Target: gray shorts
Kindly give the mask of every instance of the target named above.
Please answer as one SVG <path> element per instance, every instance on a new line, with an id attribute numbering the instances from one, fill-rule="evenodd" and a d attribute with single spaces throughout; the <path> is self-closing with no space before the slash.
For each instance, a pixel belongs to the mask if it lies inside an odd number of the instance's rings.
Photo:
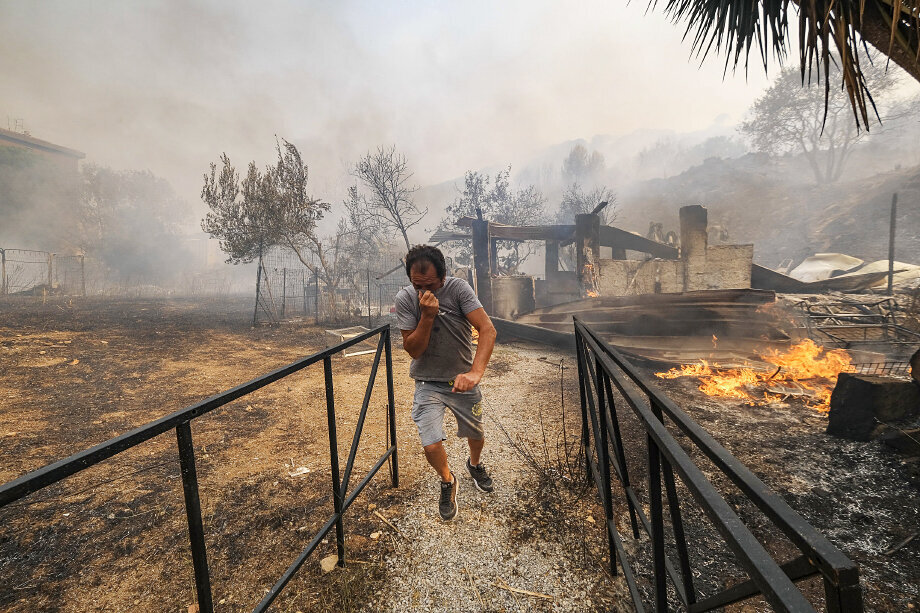
<path id="1" fill-rule="evenodd" d="M 417 381 L 412 410 L 412 417 L 418 428 L 422 445 L 426 446 L 446 440 L 443 424 L 445 407 L 452 411 L 458 424 L 457 437 L 478 440 L 484 438 L 483 422 L 482 395 L 478 385 L 468 392 L 452 392 L 452 382 Z"/>

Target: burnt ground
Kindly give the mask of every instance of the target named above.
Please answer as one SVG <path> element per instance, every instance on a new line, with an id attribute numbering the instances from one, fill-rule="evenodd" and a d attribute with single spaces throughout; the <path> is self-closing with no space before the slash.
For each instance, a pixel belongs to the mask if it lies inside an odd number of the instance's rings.
<path id="1" fill-rule="evenodd" d="M 176 301 L 90 300 L 41 305 L 31 301 L 0 303 L 0 481 L 4 482 L 323 348 L 322 329 L 305 325 L 250 329 L 248 302 L 210 304 Z M 196 602 L 175 436 L 171 431 L 0 510 L 0 611 L 175 610 Z M 251 610 L 332 512 L 322 364 L 317 364 L 192 422 L 213 591 L 223 610 Z M 345 571 L 322 577 L 317 560 L 334 551 L 334 539 L 323 545 L 278 601 L 278 610 L 357 610 L 364 585 L 373 585 L 384 573 L 377 564 L 354 564 Z M 400 492 L 389 488 L 385 466 L 347 513 L 349 557 L 367 562 L 388 546 L 367 537 L 385 525 L 366 508 L 372 501 L 386 517 L 392 513 Z M 341 460 L 343 469 L 373 355 L 334 360 Z M 362 476 L 384 449 L 386 381 L 380 369 L 354 473 Z M 397 380 L 405 379 L 403 358 L 394 351 Z M 407 385 L 397 385 L 397 399 L 405 407 Z M 290 474 L 303 465 L 312 471 L 295 477 Z"/>
<path id="2" fill-rule="evenodd" d="M 4 482 L 317 350 L 325 344 L 321 328 L 297 323 L 274 328 L 249 328 L 249 302 L 205 304 L 179 301 L 89 301 L 41 304 L 30 302 L 0 304 L 0 482 Z M 195 599 L 175 436 L 168 433 L 0 510 L 0 611 L 150 611 L 186 609 Z M 317 365 L 193 422 L 212 585 L 218 610 L 250 610 L 332 512 L 322 369 Z M 920 542 L 916 540 L 888 556 L 884 552 L 919 528 L 920 492 L 910 481 L 907 460 L 877 443 L 855 443 L 824 435 L 826 418 L 799 404 L 756 406 L 704 397 L 691 380 L 675 379 L 658 384 L 806 519 L 859 564 L 869 611 L 909 611 L 920 599 Z M 495 434 L 493 440 L 520 459 L 520 473 L 505 478 L 522 488 L 495 519 L 505 533 L 507 550 L 547 559 L 546 574 L 560 573 L 541 590 L 556 595 L 555 602 L 513 595 L 487 582 L 488 567 L 469 565 L 481 591 L 464 595 L 473 610 L 561 610 L 568 597 L 573 610 L 623 609 L 623 580 L 607 577 L 601 507 L 583 481 L 577 460 L 577 381 L 569 368 L 561 385 L 556 364 L 574 359 L 549 348 L 515 344 L 497 349 L 485 387 L 498 416 L 506 403 L 514 412 L 500 416 L 509 435 Z M 384 468 L 345 516 L 350 567 L 323 576 L 318 559 L 335 551 L 332 538 L 314 554 L 275 604 L 278 611 L 369 611 L 405 587 L 396 571 L 413 549 L 371 512 L 370 503 L 393 523 L 436 539 L 445 529 L 430 526 L 414 504 L 430 480 L 408 412 L 412 389 L 397 334 L 394 349 L 402 488 L 392 490 Z M 700 511 L 683 506 L 697 588 L 708 594 L 742 577 Z M 373 356 L 335 360 L 340 455 L 345 458 Z M 781 560 L 792 556 L 792 547 L 704 460 L 697 457 L 701 467 L 760 539 Z M 384 449 L 383 380 L 379 377 L 354 474 L 362 474 Z M 619 403 L 633 481 L 644 498 L 644 446 L 634 417 Z M 627 550 L 648 569 L 648 539 L 626 539 Z M 522 588 L 536 589 L 530 568 L 501 576 Z M 565 452 L 558 397 L 564 389 L 569 447 Z M 805 582 L 808 597 L 819 606 L 824 598 L 818 580 Z M 425 610 L 424 593 L 412 589 L 408 604 Z M 730 610 L 770 610 L 763 602 L 749 601 Z M 583 585 L 576 599 L 568 592 L 573 571 Z M 620 533 L 630 533 L 624 506 L 618 508 Z M 459 572 L 454 591 L 462 594 L 468 577 Z M 292 467 L 303 466 L 311 472 L 291 477 Z M 645 601 L 651 603 L 646 573 L 643 569 Z"/>
<path id="3" fill-rule="evenodd" d="M 867 611 L 910 611 L 920 604 L 920 544 L 915 540 L 889 555 L 884 552 L 919 530 L 920 492 L 913 477 L 913 460 L 876 442 L 854 442 L 824 434 L 828 418 L 799 402 L 747 405 L 740 401 L 709 398 L 699 391 L 693 377 L 656 381 L 660 388 L 795 510 L 859 565 Z M 708 595 L 745 577 L 696 504 L 682 504 L 697 589 Z M 699 452 L 672 425 L 671 431 L 707 476 L 776 560 L 785 561 L 798 556 L 796 548 Z M 641 433 L 636 418 L 622 401 L 618 412 L 623 426 L 631 475 L 645 499 L 646 470 L 644 448 L 633 444 Z M 816 577 L 800 583 L 810 601 L 823 610 L 823 586 Z M 734 607 L 738 611 L 770 611 L 770 607 L 759 598 Z M 630 533 L 625 504 L 618 509 L 621 535 Z M 632 550 L 640 556 L 650 556 L 646 540 Z M 678 482 L 679 498 L 691 502 L 689 492 Z"/>
<path id="4" fill-rule="evenodd" d="M 305 322 L 250 329 L 251 301 L 204 303 L 176 300 L 90 300 L 42 304 L 33 300 L 0 303 L 0 482 L 7 481 L 323 348 L 323 330 Z M 0 611 L 184 611 L 196 601 L 175 435 L 171 431 L 0 510 Z M 332 512 L 328 445 L 322 365 L 317 364 L 192 422 L 213 593 L 218 611 L 250 611 Z M 334 536 L 322 544 L 272 606 L 277 611 L 361 611 L 402 592 L 414 599 L 420 593 L 393 578 L 411 563 L 425 569 L 424 560 L 406 560 L 406 537 L 395 534 L 373 511 L 410 531 L 409 514 L 425 538 L 437 538 L 429 526 L 437 499 L 424 491 L 434 486 L 409 415 L 412 389 L 407 359 L 395 334 L 394 354 L 401 488 L 391 489 L 385 466 L 345 515 L 349 567 L 323 575 L 318 561 L 334 551 Z M 513 515 L 496 506 L 493 521 L 507 528 L 508 538 L 499 543 L 508 567 L 492 576 L 488 556 L 471 560 L 486 610 L 609 610 L 622 587 L 604 574 L 604 536 L 586 517 L 599 517 L 594 499 L 581 484 L 550 496 L 540 486 L 525 491 L 528 506 L 539 509 L 531 526 L 526 511 Z M 516 442 L 555 454 L 560 430 L 558 375 L 529 381 L 535 369 L 559 373 L 550 348 L 526 355 L 498 347 L 490 366 L 489 395 L 503 412 L 512 410 L 501 398 L 527 399 L 529 423 L 512 414 L 502 417 Z M 340 459 L 343 469 L 373 355 L 334 360 Z M 355 484 L 385 448 L 385 384 L 380 369 L 351 483 Z M 515 569 L 514 555 L 540 553 L 547 561 L 555 602 L 522 597 L 492 585 L 502 579 L 527 590 L 536 584 L 530 568 Z M 531 473 L 522 475 L 504 465 L 503 482 L 539 485 Z M 547 444 L 535 424 L 537 405 L 546 417 Z M 577 595 L 567 591 L 569 569 L 579 574 Z M 579 424 L 570 417 L 567 426 L 576 439 Z M 505 495 L 512 507 L 522 504 L 509 490 Z M 495 433 L 496 448 L 513 449 Z M 567 391 L 569 411 L 577 413 L 571 391 Z M 518 388 L 520 380 L 529 382 L 524 397 Z M 473 504 L 465 482 L 464 503 Z M 302 466 L 311 472 L 292 476 Z"/>

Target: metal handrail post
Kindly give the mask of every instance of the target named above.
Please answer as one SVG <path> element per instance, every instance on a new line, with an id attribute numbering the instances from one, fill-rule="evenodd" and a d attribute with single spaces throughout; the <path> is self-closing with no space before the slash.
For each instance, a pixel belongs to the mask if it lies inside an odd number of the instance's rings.
<path id="1" fill-rule="evenodd" d="M 825 595 L 825 601 L 827 610 L 836 613 L 863 613 L 864 607 L 862 590 L 859 586 L 858 582 L 854 585 L 835 585 L 828 577 L 824 576 L 823 580 Z"/>
<path id="2" fill-rule="evenodd" d="M 608 416 L 610 420 L 608 427 L 612 432 L 616 460 L 619 470 L 618 474 L 625 492 L 627 492 L 626 500 L 634 539 L 640 538 L 635 506 L 628 493 L 632 488 L 628 473 L 628 469 L 617 413 L 609 376 L 604 379 L 605 392 L 608 400 Z"/>
<path id="3" fill-rule="evenodd" d="M 582 430 L 582 445 L 584 449 L 584 455 L 586 479 L 589 483 L 592 478 L 590 454 L 590 443 L 588 429 L 588 420 L 586 395 L 587 377 L 584 372 L 587 366 L 584 348 L 582 339 L 576 334 L 576 350 L 578 367 L 580 400 L 581 406 Z"/>
<path id="4" fill-rule="evenodd" d="M 195 579 L 199 611 L 203 613 L 213 613 L 213 606 L 202 519 L 196 468 L 190 422 L 185 422 L 178 425 L 176 429 L 185 502 Z"/>
<path id="5" fill-rule="evenodd" d="M 661 491 L 660 457 L 658 447 L 652 436 L 647 434 L 649 492 L 649 500 L 653 557 L 655 600 L 655 610 L 661 613 L 667 613 L 667 578 L 665 570 L 665 556 L 663 522 L 663 509 Z"/>
<path id="6" fill-rule="evenodd" d="M 282 272 L 282 290 L 281 313 L 281 319 L 284 319 L 286 315 L 287 279 L 287 269 L 283 267 Z"/>
<path id="7" fill-rule="evenodd" d="M 667 459 L 659 456 L 661 463 L 661 470 L 668 502 L 676 548 L 677 548 L 681 579 L 686 600 L 684 603 L 687 607 L 696 602 L 695 592 L 690 567 L 689 556 L 680 508 L 680 502 L 677 495 L 676 486 L 673 470 Z M 649 405 L 654 416 L 664 425 L 664 420 L 662 410 L 651 393 L 646 393 Z"/>
<path id="8" fill-rule="evenodd" d="M 683 589 L 686 599 L 684 604 L 688 606 L 696 602 L 696 594 L 693 582 L 688 551 L 679 500 L 677 493 L 673 470 L 670 464 L 666 459 L 662 458 L 662 469 L 674 536 L 677 550 Z"/>
<path id="9" fill-rule="evenodd" d="M 616 563 L 616 548 L 610 526 L 614 519 L 610 467 L 611 462 L 605 411 L 607 411 L 603 389 L 598 389 L 598 418 L 600 433 L 600 442 L 598 452 L 598 458 L 601 463 L 601 474 L 604 490 L 603 500 L 605 515 L 605 525 L 607 529 L 608 551 L 611 575 L 617 576 Z M 603 384 L 606 379 L 606 375 L 598 362 L 597 373 L 599 382 Z"/>
<path id="10" fill-rule="evenodd" d="M 333 505 L 336 518 L 336 541 L 338 557 L 338 563 L 339 567 L 345 567 L 345 554 L 344 527 L 342 516 L 343 499 L 341 488 L 334 402 L 334 388 L 332 374 L 332 364 L 330 355 L 323 358 L 324 370 L 328 428 L 330 447 L 330 459 L 332 478 Z"/>
<path id="11" fill-rule="evenodd" d="M 391 341 L 391 332 L 389 327 L 385 330 L 386 340 L 384 347 L 385 353 L 385 362 L 387 393 L 387 412 L 388 416 L 390 445 L 393 449 L 390 460 L 391 476 L 392 486 L 395 488 L 399 486 L 398 462 L 397 451 L 395 403 Z"/>

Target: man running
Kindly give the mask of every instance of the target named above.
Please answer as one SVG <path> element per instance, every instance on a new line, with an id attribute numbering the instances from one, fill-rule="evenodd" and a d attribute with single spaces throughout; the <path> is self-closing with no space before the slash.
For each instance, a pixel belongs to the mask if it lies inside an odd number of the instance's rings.
<path id="1" fill-rule="evenodd" d="M 398 291 L 395 300 L 397 324 L 402 334 L 404 348 L 411 357 L 410 375 L 416 382 L 412 416 L 418 428 L 427 461 L 441 477 L 439 512 L 443 520 L 452 520 L 457 514 L 457 481 L 449 466 L 443 443 L 446 439 L 443 424 L 445 407 L 452 411 L 458 423 L 457 437 L 467 438 L 470 452 L 466 465 L 475 485 L 481 492 L 493 491 L 492 480 L 480 460 L 484 444 L 482 396 L 478 386 L 494 347 L 496 331 L 489 317 L 468 283 L 460 278 L 448 277 L 444 257 L 439 249 L 426 245 L 412 247 L 405 259 L 406 272 L 412 284 Z M 471 324 L 479 334 L 475 357 L 472 350 Z"/>

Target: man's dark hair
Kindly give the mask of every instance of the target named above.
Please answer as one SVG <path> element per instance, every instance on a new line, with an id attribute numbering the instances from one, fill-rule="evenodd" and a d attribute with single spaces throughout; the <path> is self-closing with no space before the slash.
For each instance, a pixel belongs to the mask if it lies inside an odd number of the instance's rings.
<path id="1" fill-rule="evenodd" d="M 447 270 L 444 255 L 438 248 L 427 245 L 416 245 L 410 249 L 405 258 L 405 268 L 407 276 L 410 276 L 412 267 L 417 264 L 426 262 L 434 267 L 439 279 L 442 279 L 446 277 Z M 420 270 L 426 269 L 427 265 L 421 265 Z"/>

